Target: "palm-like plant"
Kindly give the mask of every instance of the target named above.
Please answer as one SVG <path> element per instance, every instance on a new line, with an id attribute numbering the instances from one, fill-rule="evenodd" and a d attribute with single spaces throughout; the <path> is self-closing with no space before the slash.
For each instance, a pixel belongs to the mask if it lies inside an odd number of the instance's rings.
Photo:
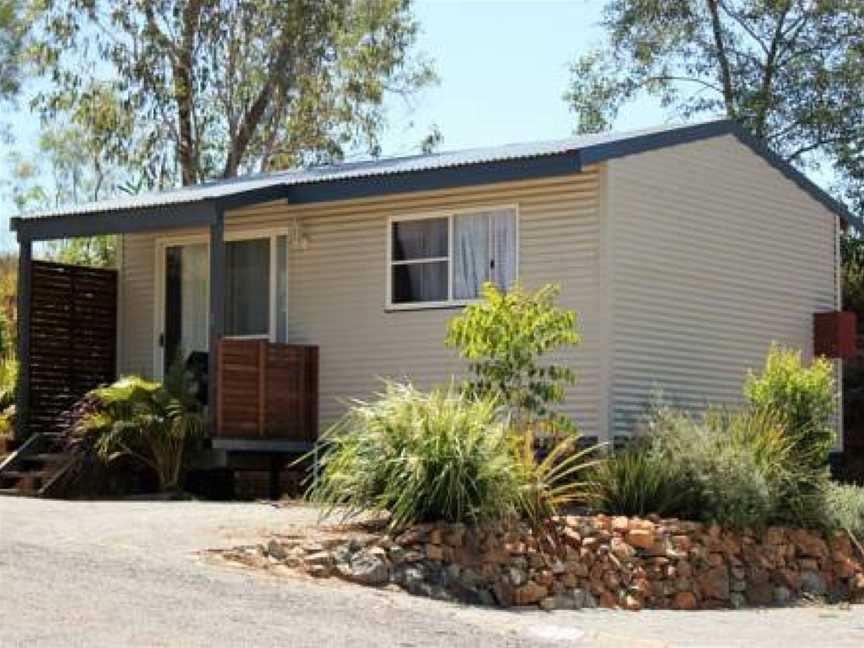
<path id="1" fill-rule="evenodd" d="M 601 444 L 579 448 L 579 434 L 569 434 L 554 444 L 544 458 L 538 460 L 534 433 L 530 430 L 511 430 L 511 449 L 519 485 L 518 510 L 533 529 L 537 537 L 554 549 L 559 543 L 558 527 L 553 522 L 561 512 L 573 504 L 587 502 L 592 486 L 590 479 L 585 479 L 592 469 L 604 460 L 600 457 Z"/>
<path id="2" fill-rule="evenodd" d="M 160 491 L 170 491 L 178 488 L 185 455 L 190 442 L 201 436 L 204 428 L 204 420 L 199 406 L 190 400 L 182 378 L 176 380 L 173 390 L 162 385 L 129 375 L 111 385 L 94 390 L 87 395 L 94 398 L 98 404 L 95 411 L 82 418 L 76 426 L 76 431 L 79 435 L 91 437 L 98 457 L 107 464 L 123 456 L 131 456 L 153 469 L 158 479 Z"/>

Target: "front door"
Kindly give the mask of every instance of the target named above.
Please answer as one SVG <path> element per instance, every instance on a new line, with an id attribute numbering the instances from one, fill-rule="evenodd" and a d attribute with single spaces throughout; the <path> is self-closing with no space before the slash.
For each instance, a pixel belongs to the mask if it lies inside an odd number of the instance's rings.
<path id="1" fill-rule="evenodd" d="M 209 251 L 207 243 L 192 243 L 181 245 L 169 245 L 164 248 L 164 313 L 163 330 L 160 338 L 162 349 L 162 374 L 176 362 L 186 362 L 191 354 L 198 352 L 207 353 L 208 347 L 209 290 L 208 286 L 209 266 Z"/>

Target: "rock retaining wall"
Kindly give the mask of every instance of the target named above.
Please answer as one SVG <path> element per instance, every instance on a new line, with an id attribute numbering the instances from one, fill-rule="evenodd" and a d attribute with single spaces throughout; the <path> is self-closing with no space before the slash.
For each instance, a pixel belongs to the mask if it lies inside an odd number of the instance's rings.
<path id="1" fill-rule="evenodd" d="M 371 586 L 395 584 L 416 595 L 502 607 L 536 605 L 546 609 L 596 607 L 697 609 L 788 604 L 802 597 L 864 602 L 864 570 L 860 554 L 845 533 L 827 537 L 809 530 L 772 527 L 759 534 L 726 532 L 717 526 L 670 520 L 599 516 L 585 517 L 568 516 L 563 522 L 561 549 L 555 553 L 541 552 L 528 528 L 472 528 L 451 524 L 418 525 L 396 536 L 363 533 L 321 542 L 272 540 L 264 551 L 270 559 L 321 577 L 336 577 Z"/>

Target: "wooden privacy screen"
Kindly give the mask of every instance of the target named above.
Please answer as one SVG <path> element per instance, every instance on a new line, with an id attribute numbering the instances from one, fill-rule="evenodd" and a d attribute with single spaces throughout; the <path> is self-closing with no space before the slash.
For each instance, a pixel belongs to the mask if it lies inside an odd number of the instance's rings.
<path id="1" fill-rule="evenodd" d="M 28 432 L 62 432 L 64 426 L 62 414 L 90 390 L 99 385 L 112 382 L 116 377 L 117 317 L 117 271 L 91 268 L 40 261 L 32 261 L 29 352 L 30 360 L 30 410 L 28 420 Z"/>
<path id="2" fill-rule="evenodd" d="M 281 344 L 258 340 L 222 339 L 219 346 L 217 388 L 217 437 L 224 438 L 260 439 L 311 443 L 317 439 L 318 425 L 318 347 Z"/>

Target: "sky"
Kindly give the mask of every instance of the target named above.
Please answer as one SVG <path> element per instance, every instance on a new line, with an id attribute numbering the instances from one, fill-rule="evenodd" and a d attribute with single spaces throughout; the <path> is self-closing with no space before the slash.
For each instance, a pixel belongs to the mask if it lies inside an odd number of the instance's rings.
<path id="1" fill-rule="evenodd" d="M 568 63 L 602 41 L 603 33 L 599 23 L 603 0 L 418 0 L 414 11 L 422 29 L 417 49 L 432 59 L 441 83 L 425 91 L 407 107 L 401 98 L 395 98 L 388 108 L 389 128 L 383 139 L 383 155 L 414 153 L 433 123 L 437 125 L 443 136 L 442 150 L 448 150 L 565 137 L 572 134 L 576 122 L 562 97 L 567 88 L 569 77 Z M 615 125 L 616 129 L 640 128 L 665 122 L 665 115 L 653 101 L 647 98 L 628 107 Z M 26 153 L 34 149 L 38 131 L 38 119 L 24 110 L 0 115 L 0 119 L 11 123 L 16 139 L 15 148 Z M 0 248 L 8 249 L 14 240 L 8 233 L 8 218 L 14 207 L 0 198 Z"/>

